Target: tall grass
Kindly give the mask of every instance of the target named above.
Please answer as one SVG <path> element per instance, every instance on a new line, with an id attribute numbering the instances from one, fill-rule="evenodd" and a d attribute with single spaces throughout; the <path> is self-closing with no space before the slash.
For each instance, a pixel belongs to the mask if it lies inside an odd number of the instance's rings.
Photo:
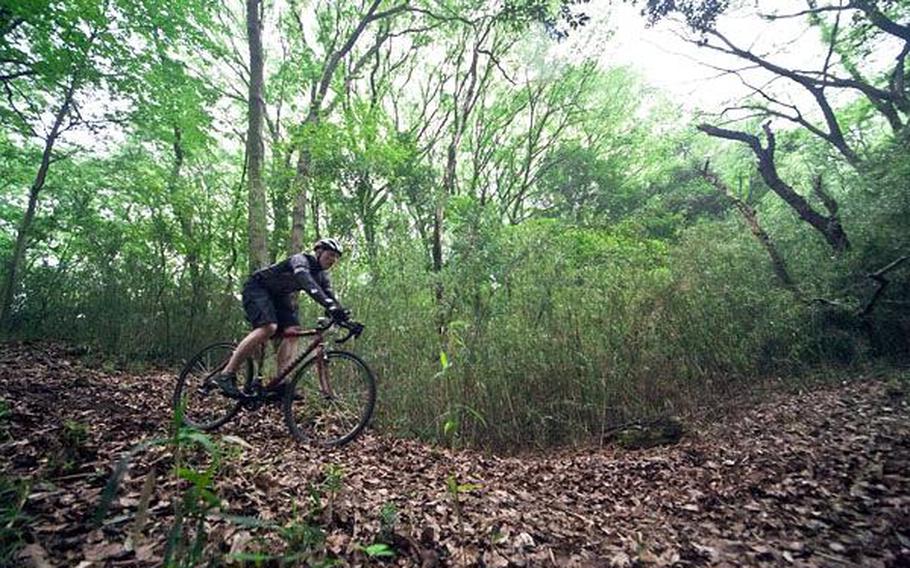
<path id="1" fill-rule="evenodd" d="M 599 438 L 609 428 L 630 419 L 683 412 L 750 385 L 759 376 L 780 375 L 819 365 L 856 363 L 873 356 L 905 356 L 910 353 L 909 266 L 893 274 L 887 297 L 866 322 L 805 304 L 776 285 L 765 253 L 733 215 L 698 222 L 673 220 L 671 214 L 647 221 L 648 210 L 608 228 L 579 228 L 555 219 L 506 226 L 488 209 L 462 198 L 455 203 L 448 219 L 445 269 L 432 272 L 424 245 L 400 228 L 391 230 L 374 258 L 356 249 L 332 274 L 341 298 L 368 327 L 356 346 L 379 373 L 378 426 L 388 431 L 454 445 L 476 445 L 501 449 L 569 443 Z M 137 269 L 117 271 L 119 278 L 98 280 L 80 272 L 70 280 L 55 277 L 55 269 L 33 270 L 23 286 L 32 291 L 21 318 L 36 318 L 29 334 L 92 342 L 124 358 L 185 357 L 210 340 L 240 337 L 246 330 L 239 301 L 212 272 L 207 274 L 193 326 L 188 326 L 190 290 L 186 285 L 167 287 L 150 275 L 151 261 Z M 848 181 L 858 192 L 843 196 L 841 212 L 855 244 L 851 253 L 835 258 L 820 237 L 771 194 L 759 204 L 760 215 L 806 297 L 836 300 L 855 311 L 874 289 L 864 274 L 885 264 L 910 245 L 904 221 L 910 209 L 907 193 L 883 166 L 893 160 L 882 154 L 882 187 L 856 178 Z M 301 321 L 312 321 L 321 311 L 305 298 L 301 300 Z"/>
<path id="2" fill-rule="evenodd" d="M 361 347 L 380 375 L 380 425 L 391 430 L 445 443 L 477 445 L 499 450 L 596 440 L 606 429 L 630 419 L 677 413 L 711 404 L 716 398 L 748 386 L 758 376 L 795 371 L 833 358 L 831 349 L 850 349 L 852 361 L 863 354 L 854 337 L 844 339 L 850 346 L 833 346 L 823 324 L 811 316 L 812 310 L 775 285 L 763 251 L 732 223 L 705 225 L 690 230 L 672 250 L 658 242 L 641 241 L 593 230 L 571 230 L 543 223 L 530 234 L 500 236 L 508 243 L 495 260 L 473 264 L 468 256 L 452 258 L 449 273 L 439 275 L 446 291 L 443 306 L 435 305 L 434 276 L 418 270 L 419 254 L 404 247 L 383 260 L 397 269 L 360 282 L 348 281 L 346 295 L 370 330 Z M 446 315 L 445 333 L 438 333 L 435 315 Z"/>

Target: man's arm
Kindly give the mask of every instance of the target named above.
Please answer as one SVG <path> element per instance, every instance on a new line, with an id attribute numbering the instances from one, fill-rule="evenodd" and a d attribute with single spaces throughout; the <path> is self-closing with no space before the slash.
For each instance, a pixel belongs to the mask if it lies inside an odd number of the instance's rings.
<path id="1" fill-rule="evenodd" d="M 320 279 L 319 283 L 326 296 L 334 302 L 336 306 L 342 306 L 333 288 L 329 276 L 324 270 L 323 272 L 319 273 Z"/>
<path id="2" fill-rule="evenodd" d="M 309 262 L 305 256 L 301 255 L 295 255 L 291 258 L 290 263 L 294 273 L 295 278 L 300 289 L 304 291 L 319 304 L 328 310 L 337 309 L 341 307 L 334 295 L 329 295 L 323 287 L 322 283 L 318 282 L 313 277 L 310 271 Z M 329 291 L 331 294 L 331 287 L 329 286 Z"/>

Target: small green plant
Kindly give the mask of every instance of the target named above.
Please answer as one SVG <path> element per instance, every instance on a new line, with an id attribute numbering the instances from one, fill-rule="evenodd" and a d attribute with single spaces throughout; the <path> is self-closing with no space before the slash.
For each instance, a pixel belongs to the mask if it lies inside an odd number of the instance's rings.
<path id="1" fill-rule="evenodd" d="M 463 514 L 461 500 L 460 496 L 465 493 L 469 493 L 483 486 L 479 484 L 473 483 L 459 483 L 454 472 L 446 478 L 446 485 L 447 493 L 451 499 L 458 523 L 460 536 L 463 535 Z"/>
<path id="2" fill-rule="evenodd" d="M 453 418 L 448 418 L 443 425 L 443 435 L 449 447 L 454 448 L 458 437 L 458 422 Z"/>
<path id="3" fill-rule="evenodd" d="M 195 566 L 203 562 L 203 555 L 207 533 L 205 523 L 207 515 L 220 506 L 220 500 L 214 491 L 213 484 L 215 475 L 220 465 L 220 452 L 217 445 L 205 435 L 195 431 L 186 431 L 176 433 L 173 441 L 175 449 L 175 473 L 177 478 L 187 483 L 182 498 L 175 503 L 174 512 L 174 521 L 169 532 L 164 557 L 164 563 L 169 566 Z M 189 450 L 194 449 L 194 445 L 201 447 L 210 457 L 210 464 L 206 468 L 186 467 L 183 454 Z"/>
<path id="4" fill-rule="evenodd" d="M 10 422 L 12 413 L 8 402 L 4 399 L 0 399 L 0 441 L 5 440 L 9 438 L 9 422 Z"/>
<path id="5" fill-rule="evenodd" d="M 89 440 L 88 425 L 71 420 L 65 420 L 63 430 L 63 442 L 68 446 L 72 446 L 80 449 L 85 447 Z"/>
<path id="6" fill-rule="evenodd" d="M 220 467 L 222 453 L 219 446 L 209 437 L 202 433 L 183 426 L 183 411 L 181 405 L 174 414 L 171 437 L 146 440 L 133 448 L 118 462 L 102 494 L 100 503 L 94 518 L 95 524 L 100 525 L 111 505 L 131 461 L 137 454 L 156 446 L 167 446 L 174 455 L 173 475 L 183 483 L 183 494 L 174 502 L 174 517 L 169 530 L 164 552 L 163 565 L 171 567 L 187 567 L 205 564 L 206 518 L 220 506 L 220 500 L 214 491 L 213 481 Z"/>
<path id="7" fill-rule="evenodd" d="M 396 554 L 393 548 L 386 544 L 382 543 L 375 543 L 366 547 L 357 547 L 370 558 L 390 558 L 395 556 Z"/>
<path id="8" fill-rule="evenodd" d="M 270 565 L 276 562 L 281 566 L 296 566 L 300 565 L 325 567 L 338 564 L 337 560 L 328 556 L 326 550 L 326 532 L 323 527 L 332 523 L 335 500 L 343 485 L 344 471 L 342 467 L 336 464 L 326 464 L 322 483 L 308 485 L 309 507 L 301 513 L 295 505 L 292 515 L 292 520 L 276 531 L 284 543 L 285 550 L 278 556 L 255 554 L 232 555 L 232 559 L 250 562 L 264 562 Z"/>
<path id="9" fill-rule="evenodd" d="M 379 521 L 380 519 L 380 537 L 386 541 L 390 541 L 395 531 L 395 529 L 398 519 L 398 510 L 396 506 L 393 502 L 385 502 L 380 509 Z"/>
<path id="10" fill-rule="evenodd" d="M 78 464 L 85 459 L 85 456 L 89 453 L 88 446 L 90 439 L 88 425 L 72 420 L 65 420 L 62 428 L 58 446 L 53 449 L 49 459 L 49 468 L 55 475 L 68 475 L 78 469 Z"/>
<path id="11" fill-rule="evenodd" d="M 294 566 L 300 565 L 313 566 L 335 566 L 339 561 L 326 555 L 326 533 L 320 523 L 320 517 L 331 511 L 333 496 L 340 490 L 343 473 L 340 467 L 333 465 L 328 465 L 326 478 L 321 485 L 309 487 L 311 508 L 300 516 L 295 506 L 291 521 L 278 531 L 285 544 L 285 550 L 278 560 L 281 565 Z M 322 507 L 322 494 L 327 494 L 326 508 Z"/>
<path id="12" fill-rule="evenodd" d="M 294 520 L 281 528 L 280 535 L 287 548 L 282 556 L 282 561 L 294 563 L 299 562 L 309 565 L 315 560 L 314 556 L 318 555 L 324 551 L 326 535 L 324 531 L 320 526 L 313 524 L 307 516 Z"/>
<path id="13" fill-rule="evenodd" d="M 16 559 L 19 550 L 24 543 L 24 534 L 28 524 L 28 518 L 22 511 L 29 492 L 29 485 L 4 476 L 0 476 L 0 566 L 12 566 L 17 564 Z"/>
<path id="14" fill-rule="evenodd" d="M 333 518 L 335 502 L 341 489 L 344 475 L 344 471 L 342 467 L 336 464 L 327 464 L 325 467 L 325 477 L 321 485 L 321 491 L 326 495 L 326 503 L 323 512 L 323 520 L 327 523 L 331 523 Z"/>
<path id="15" fill-rule="evenodd" d="M 885 394 L 891 398 L 896 399 L 905 398 L 910 390 L 910 371 L 905 371 L 890 378 L 885 384 Z"/>

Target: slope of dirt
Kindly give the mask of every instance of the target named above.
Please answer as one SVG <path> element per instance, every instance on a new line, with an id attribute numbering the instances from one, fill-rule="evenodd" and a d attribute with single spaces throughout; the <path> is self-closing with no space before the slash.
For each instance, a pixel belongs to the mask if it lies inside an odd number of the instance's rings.
<path id="1" fill-rule="evenodd" d="M 679 445 L 635 452 L 606 449 L 575 450 L 506 458 L 465 451 L 455 452 L 369 433 L 344 450 L 328 451 L 292 443 L 276 408 L 241 416 L 221 432 L 234 450 L 218 472 L 214 487 L 225 513 L 255 517 L 282 526 L 315 526 L 320 536 L 300 563 L 334 559 L 339 565 L 641 566 L 910 566 L 910 404 L 906 394 L 871 379 L 796 395 L 782 395 L 711 428 L 687 435 Z M 0 344 L 0 395 L 9 409 L 0 446 L 0 467 L 5 476 L 32 481 L 23 510 L 30 516 L 21 566 L 159 566 L 181 487 L 172 474 L 170 457 L 162 448 L 136 460 L 101 528 L 89 524 L 115 460 L 143 439 L 167 433 L 174 375 L 161 372 L 135 376 L 86 367 L 60 346 Z M 226 554 L 262 550 L 286 553 L 289 537 L 212 516 L 209 521 L 207 553 L 224 559 Z M 363 548 L 380 541 L 392 546 L 395 557 L 370 558 Z M 140 507 L 141 492 L 150 468 L 159 473 L 147 507 Z M 457 505 L 446 485 L 450 478 L 462 486 Z M 140 508 L 147 518 L 137 530 L 135 515 Z"/>

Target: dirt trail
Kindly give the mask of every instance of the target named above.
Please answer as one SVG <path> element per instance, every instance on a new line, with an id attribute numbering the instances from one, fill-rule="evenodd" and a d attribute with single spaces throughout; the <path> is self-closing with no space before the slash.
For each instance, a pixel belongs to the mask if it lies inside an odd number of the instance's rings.
<path id="1" fill-rule="evenodd" d="M 688 435 L 676 446 L 633 452 L 608 449 L 576 450 L 506 459 L 467 451 L 454 452 L 373 434 L 340 451 L 325 451 L 292 443 L 275 408 L 244 416 L 221 431 L 236 450 L 217 474 L 215 488 L 225 512 L 298 527 L 317 494 L 322 510 L 307 521 L 321 530 L 307 562 L 336 558 L 341 565 L 636 566 L 910 566 L 910 384 L 903 391 L 870 379 L 796 395 L 781 395 L 709 429 Z M 33 480 L 24 509 L 31 518 L 21 565 L 86 566 L 159 566 L 179 484 L 171 478 L 168 454 L 151 452 L 132 467 L 102 529 L 88 523 L 115 460 L 141 440 L 167 432 L 174 376 L 164 373 L 132 375 L 89 368 L 60 346 L 0 344 L 0 395 L 10 411 L 0 441 L 0 467 L 5 476 Z M 262 549 L 288 550 L 277 533 L 213 518 L 209 524 L 209 553 L 217 555 Z M 160 472 L 139 539 L 128 538 L 149 466 Z M 391 558 L 369 558 L 362 549 L 379 541 L 391 545 L 397 555 Z M 446 484 L 451 475 L 463 488 L 457 508 Z M 337 492 L 326 488 L 328 477 L 339 481 Z"/>

